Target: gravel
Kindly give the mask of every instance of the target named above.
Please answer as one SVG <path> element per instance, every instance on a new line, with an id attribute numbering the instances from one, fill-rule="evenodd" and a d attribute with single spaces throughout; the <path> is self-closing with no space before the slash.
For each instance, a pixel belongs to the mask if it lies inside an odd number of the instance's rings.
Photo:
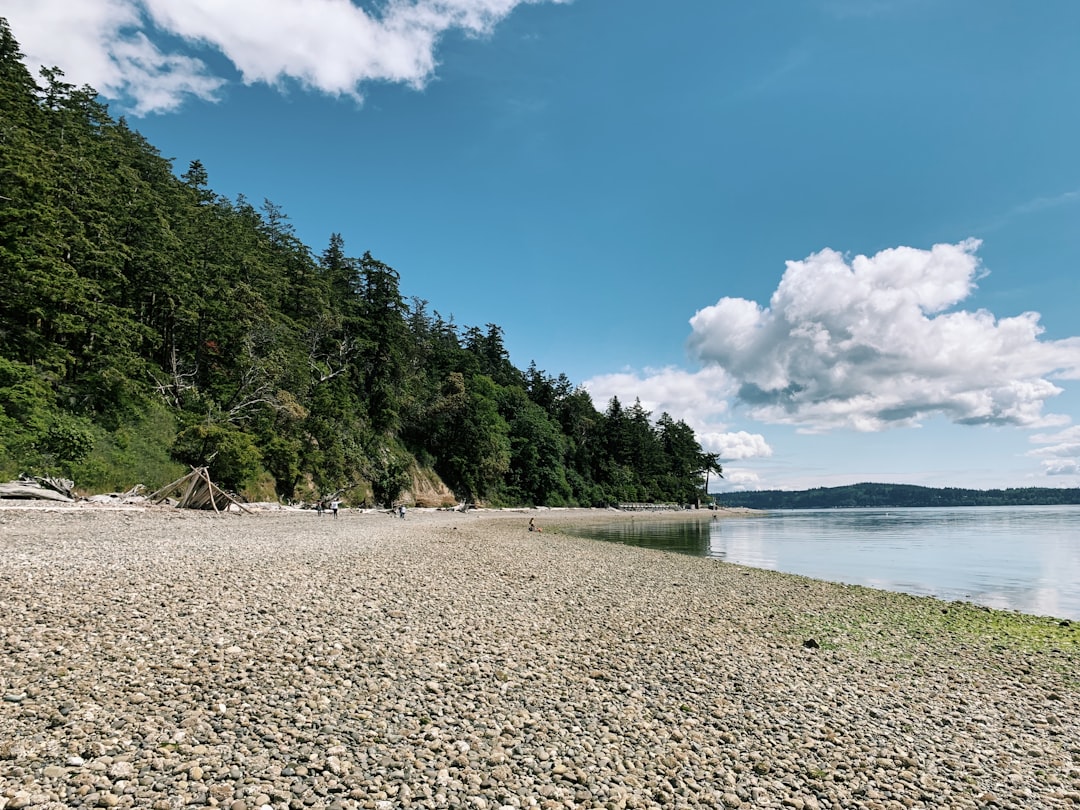
<path id="1" fill-rule="evenodd" d="M 406 519 L 345 510 L 339 518 L 289 511 L 218 515 L 163 508 L 1 508 L 0 526 L 0 809 L 30 807 L 253 808 L 738 808 L 1079 807 L 1080 729 L 1077 629 L 1065 622 L 828 583 L 706 560 L 582 539 L 557 531 L 579 520 L 626 519 L 603 510 L 452 513 L 412 509 Z M 535 516 L 545 532 L 527 533 L 528 516 Z"/>

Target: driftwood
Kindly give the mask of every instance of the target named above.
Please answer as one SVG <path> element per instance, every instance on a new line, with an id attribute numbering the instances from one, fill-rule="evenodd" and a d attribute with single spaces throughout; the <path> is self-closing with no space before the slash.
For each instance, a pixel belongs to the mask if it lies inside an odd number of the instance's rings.
<path id="1" fill-rule="evenodd" d="M 85 500 L 93 504 L 137 504 L 145 502 L 147 499 L 144 494 L 145 488 L 143 484 L 135 484 L 132 488 L 123 493 L 107 493 L 88 496 Z"/>
<path id="2" fill-rule="evenodd" d="M 33 480 L 45 488 L 50 489 L 70 499 L 77 499 L 77 495 L 74 491 L 74 482 L 68 479 L 54 478 L 50 476 L 36 476 L 30 479 L 23 476 L 24 480 Z"/>
<path id="3" fill-rule="evenodd" d="M 212 508 L 216 512 L 227 511 L 231 504 L 235 504 L 241 511 L 252 513 L 235 498 L 212 482 L 206 467 L 195 468 L 183 477 L 160 489 L 149 497 L 152 502 L 159 503 L 172 495 L 182 492 L 176 504 L 177 508 L 200 509 Z"/>
<path id="4" fill-rule="evenodd" d="M 69 503 L 74 502 L 74 498 L 42 485 L 35 480 L 21 480 L 7 483 L 0 483 L 0 498 L 11 499 L 34 499 L 49 500 Z"/>

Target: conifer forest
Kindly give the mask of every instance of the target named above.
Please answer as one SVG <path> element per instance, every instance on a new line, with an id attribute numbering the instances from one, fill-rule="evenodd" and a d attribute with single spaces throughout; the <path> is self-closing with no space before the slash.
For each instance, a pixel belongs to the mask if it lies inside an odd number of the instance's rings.
<path id="1" fill-rule="evenodd" d="M 427 483 L 461 501 L 501 505 L 600 506 L 629 501 L 690 503 L 703 498 L 706 475 L 721 473 L 717 456 L 703 451 L 687 423 L 614 399 L 599 406 L 564 375 L 512 365 L 499 325 L 460 326 L 422 299 L 401 296 L 398 270 L 346 244 L 329 222 L 325 246 L 303 245 L 279 206 L 217 195 L 201 162 L 177 168 L 122 118 L 114 119 L 91 88 L 71 86 L 58 69 L 29 73 L 8 24 L 0 18 L 0 479 L 26 474 L 68 477 L 82 493 L 123 491 L 138 483 L 153 489 L 204 465 L 218 484 L 251 500 L 305 501 L 333 491 L 349 505 L 390 505 Z"/>

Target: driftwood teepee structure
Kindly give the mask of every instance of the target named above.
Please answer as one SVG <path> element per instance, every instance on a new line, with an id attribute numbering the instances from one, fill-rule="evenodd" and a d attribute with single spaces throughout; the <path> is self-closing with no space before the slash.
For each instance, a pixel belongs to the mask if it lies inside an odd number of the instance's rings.
<path id="1" fill-rule="evenodd" d="M 178 508 L 201 509 L 213 508 L 215 512 L 227 511 L 231 503 L 248 514 L 252 513 L 230 494 L 221 489 L 212 482 L 206 467 L 192 468 L 190 473 L 155 492 L 150 498 L 152 502 L 159 503 L 171 495 L 179 494 L 179 501 L 175 504 Z"/>

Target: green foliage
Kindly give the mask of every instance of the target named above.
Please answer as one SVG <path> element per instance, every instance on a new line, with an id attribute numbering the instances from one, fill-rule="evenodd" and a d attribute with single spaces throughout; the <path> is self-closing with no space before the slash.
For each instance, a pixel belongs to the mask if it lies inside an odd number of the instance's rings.
<path id="1" fill-rule="evenodd" d="M 70 477 L 78 484 L 80 489 L 91 492 L 124 492 L 141 483 L 150 493 L 181 477 L 188 468 L 170 457 L 169 450 L 176 436 L 176 420 L 164 403 L 151 401 L 142 412 L 134 414 L 110 432 L 101 430 L 92 450 L 86 459 L 72 466 Z"/>
<path id="2" fill-rule="evenodd" d="M 227 490 L 238 491 L 257 477 L 261 470 L 261 454 L 252 435 L 227 425 L 201 423 L 182 429 L 177 436 L 172 449 L 173 458 L 193 467 L 206 466 L 213 480 Z"/>
<path id="3" fill-rule="evenodd" d="M 403 453 L 393 448 L 384 448 L 377 453 L 375 462 L 371 475 L 371 484 L 373 497 L 376 502 L 386 507 L 391 507 L 401 494 L 410 484 L 410 472 L 411 460 Z"/>
<path id="4" fill-rule="evenodd" d="M 123 120 L 113 121 L 90 87 L 74 88 L 57 69 L 42 71 L 40 85 L 28 74 L 8 25 L 0 18 L 0 262 L 5 286 L 0 301 L 0 474 L 65 472 L 84 490 L 126 490 L 138 482 L 157 488 L 183 475 L 185 465 L 207 465 L 215 481 L 229 489 L 285 499 L 337 491 L 390 504 L 406 488 L 417 466 L 433 468 L 461 499 L 507 504 L 602 505 L 622 500 L 691 500 L 701 487 L 702 455 L 687 426 L 663 418 L 655 427 L 641 405 L 598 413 L 587 393 L 532 366 L 524 374 L 510 362 L 501 326 L 459 327 L 415 298 L 408 307 L 400 294 L 399 273 L 367 252 L 355 259 L 337 233 L 318 257 L 298 239 L 285 211 L 268 200 L 257 208 L 242 196 L 230 201 L 212 191 L 206 166 L 195 159 L 178 178 L 171 163 Z"/>
<path id="5" fill-rule="evenodd" d="M 44 433 L 48 426 L 54 406 L 54 398 L 45 378 L 27 364 L 0 357 L 0 412 L 9 422 L 12 431 L 5 430 L 0 436 L 12 436 L 18 430 L 35 437 Z"/>
<path id="6" fill-rule="evenodd" d="M 88 456 L 94 444 L 94 435 L 89 421 L 66 414 L 62 414 L 57 416 L 47 430 L 42 442 L 42 448 L 65 464 L 78 463 Z"/>
<path id="7" fill-rule="evenodd" d="M 497 494 L 497 486 L 509 466 L 510 454 L 507 423 L 499 414 L 496 400 L 497 386 L 487 377 L 475 376 L 467 380 L 457 371 L 447 378 L 439 397 L 428 410 L 426 418 L 429 427 L 427 446 L 436 459 L 435 468 L 450 488 L 465 500 L 481 499 Z"/>
<path id="8" fill-rule="evenodd" d="M 46 378 L 27 365 L 0 357 L 0 474 L 10 477 L 22 472 L 34 472 L 40 474 L 60 474 L 77 479 L 85 485 L 94 486 L 85 480 L 87 471 L 100 465 L 100 458 L 95 465 L 91 460 L 97 446 L 108 434 L 106 430 L 89 419 L 61 409 L 55 404 L 55 396 L 46 383 Z"/>
<path id="9" fill-rule="evenodd" d="M 289 499 L 293 497 L 302 477 L 301 460 L 302 443 L 296 437 L 273 435 L 262 446 L 262 463 L 273 478 L 275 492 L 278 497 Z"/>
<path id="10" fill-rule="evenodd" d="M 566 477 L 565 458 L 565 440 L 556 424 L 539 405 L 532 402 L 521 387 L 504 390 L 500 409 L 508 423 L 508 436 L 510 444 L 510 460 L 506 477 L 505 498 L 511 502 L 557 506 L 564 505 L 572 494 Z"/>

